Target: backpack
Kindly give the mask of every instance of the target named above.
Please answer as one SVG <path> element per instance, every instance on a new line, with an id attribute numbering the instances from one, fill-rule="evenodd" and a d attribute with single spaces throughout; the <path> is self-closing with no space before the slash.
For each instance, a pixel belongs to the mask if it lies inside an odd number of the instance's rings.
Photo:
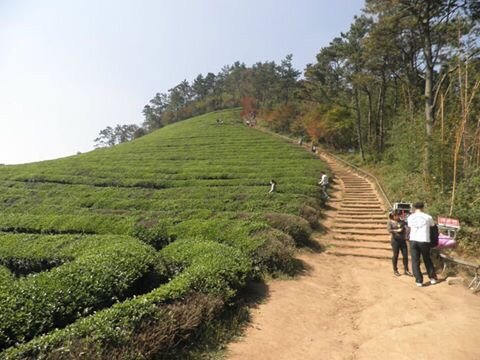
<path id="1" fill-rule="evenodd" d="M 435 223 L 435 225 L 430 227 L 430 244 L 432 248 L 435 247 L 437 247 L 439 242 L 439 230 L 437 225 Z"/>

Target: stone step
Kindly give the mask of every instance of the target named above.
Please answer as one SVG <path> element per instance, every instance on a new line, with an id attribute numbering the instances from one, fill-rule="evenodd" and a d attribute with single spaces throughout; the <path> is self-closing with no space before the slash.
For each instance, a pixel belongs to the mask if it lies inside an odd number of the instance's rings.
<path id="1" fill-rule="evenodd" d="M 350 186 L 346 184 L 344 184 L 346 188 L 346 191 L 351 192 L 353 192 L 357 191 L 358 192 L 369 191 L 373 192 L 374 190 L 372 187 L 368 186 Z"/>
<path id="2" fill-rule="evenodd" d="M 373 187 L 370 183 L 362 182 L 353 182 L 342 180 L 343 184 L 344 184 L 350 188 L 367 188 L 372 189 Z"/>
<path id="3" fill-rule="evenodd" d="M 370 208 L 362 207 L 340 207 L 338 210 L 341 216 L 343 214 L 349 215 L 353 215 L 357 214 L 367 216 L 370 214 L 375 215 L 383 214 L 387 219 L 387 212 L 381 207 Z"/>
<path id="4" fill-rule="evenodd" d="M 378 197 L 373 191 L 369 193 L 362 192 L 362 193 L 355 194 L 349 193 L 347 190 L 347 192 L 343 194 L 343 198 L 346 199 L 352 199 L 350 198 L 357 199 L 363 199 L 378 200 Z"/>
<path id="5" fill-rule="evenodd" d="M 366 236 L 373 235 L 383 235 L 388 234 L 387 230 L 380 230 L 364 229 L 360 229 L 356 227 L 355 228 L 347 229 L 341 228 L 335 229 L 335 233 L 340 234 L 362 235 L 368 235 Z"/>
<path id="6" fill-rule="evenodd" d="M 379 200 L 372 197 L 373 198 L 367 198 L 349 197 L 347 198 L 343 197 L 342 199 L 342 203 L 345 204 L 353 204 L 351 205 L 360 204 L 373 205 L 377 205 L 381 204 Z"/>
<path id="7" fill-rule="evenodd" d="M 370 216 L 376 215 L 380 215 L 386 217 L 385 211 L 380 208 L 375 210 L 371 209 L 354 209 L 341 208 L 338 212 L 339 215 L 344 215 L 348 216 L 353 215 L 364 215 L 366 219 Z"/>
<path id="8" fill-rule="evenodd" d="M 341 209 L 339 210 L 346 209 L 380 209 L 380 210 L 382 209 L 380 205 L 368 204 L 357 204 L 359 203 L 353 204 L 344 204 L 342 201 L 341 205 Z"/>
<path id="9" fill-rule="evenodd" d="M 335 234 L 334 233 L 333 238 L 337 240 L 349 240 L 360 241 L 379 242 L 390 242 L 390 236 L 388 235 L 364 235 L 342 234 Z"/>
<path id="10" fill-rule="evenodd" d="M 374 191 L 374 189 L 370 186 L 360 186 L 352 185 L 344 184 L 346 188 L 345 190 L 350 192 L 357 191 Z"/>
<path id="11" fill-rule="evenodd" d="M 365 213 L 351 212 L 345 212 L 341 213 L 337 213 L 334 217 L 335 218 L 340 218 L 356 220 L 382 219 L 386 221 L 388 220 L 387 217 L 386 212 L 382 212 L 377 214 L 371 213 L 363 214 Z"/>
<path id="12" fill-rule="evenodd" d="M 391 251 L 391 246 L 389 242 L 369 242 L 365 241 L 345 240 L 330 240 L 325 244 L 328 246 L 332 246 L 344 248 L 362 248 L 371 249 L 384 250 Z"/>
<path id="13" fill-rule="evenodd" d="M 334 217 L 336 223 L 350 223 L 354 222 L 358 224 L 375 224 L 382 225 L 385 229 L 387 225 L 387 221 L 383 216 L 378 218 L 360 219 L 352 219 L 352 217 Z"/>
<path id="14" fill-rule="evenodd" d="M 331 255 L 340 256 L 348 256 L 361 257 L 379 259 L 391 260 L 391 253 L 386 250 L 371 249 L 359 248 L 347 248 L 334 247 L 327 249 L 326 253 Z"/>
<path id="15" fill-rule="evenodd" d="M 370 188 L 372 187 L 369 183 L 360 181 L 348 181 L 344 180 L 342 181 L 346 186 L 353 187 L 365 187 Z"/>
<path id="16" fill-rule="evenodd" d="M 386 229 L 386 225 L 382 224 L 374 223 L 358 223 L 354 222 L 356 223 L 338 223 L 334 224 L 332 228 L 335 229 L 346 229 L 344 228 L 353 229 L 375 229 L 387 231 Z"/>
<path id="17" fill-rule="evenodd" d="M 340 199 L 345 202 L 347 203 L 352 202 L 373 203 L 380 203 L 380 202 L 376 196 L 359 196 L 345 195 Z"/>

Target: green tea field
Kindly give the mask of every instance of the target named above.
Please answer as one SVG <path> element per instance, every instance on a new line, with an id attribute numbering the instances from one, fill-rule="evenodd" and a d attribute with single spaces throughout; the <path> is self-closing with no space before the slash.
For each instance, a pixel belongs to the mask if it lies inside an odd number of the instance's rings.
<path id="1" fill-rule="evenodd" d="M 158 358 L 189 342 L 234 299 L 249 280 L 267 273 L 287 272 L 291 269 L 294 248 L 308 243 L 311 230 L 316 226 L 321 206 L 318 194 L 318 176 L 324 165 L 300 147 L 247 127 L 240 120 L 239 111 L 229 110 L 208 114 L 170 125 L 132 142 L 60 159 L 29 164 L 0 167 L 0 359 L 85 358 Z M 271 178 L 278 183 L 276 191 L 269 194 Z M 224 124 L 216 124 L 220 117 Z"/>

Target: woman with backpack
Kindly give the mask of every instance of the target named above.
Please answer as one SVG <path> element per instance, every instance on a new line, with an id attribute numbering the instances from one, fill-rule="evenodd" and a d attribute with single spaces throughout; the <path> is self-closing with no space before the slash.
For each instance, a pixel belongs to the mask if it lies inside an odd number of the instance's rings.
<path id="1" fill-rule="evenodd" d="M 402 253 L 402 258 L 404 269 L 404 274 L 410 276 L 412 275 L 408 268 L 408 250 L 406 240 L 406 232 L 407 230 L 405 222 L 400 219 L 400 214 L 395 210 L 389 214 L 389 220 L 387 224 L 387 229 L 391 235 L 391 244 L 393 252 L 392 262 L 394 274 L 396 276 L 400 276 L 397 265 L 400 250 Z"/>

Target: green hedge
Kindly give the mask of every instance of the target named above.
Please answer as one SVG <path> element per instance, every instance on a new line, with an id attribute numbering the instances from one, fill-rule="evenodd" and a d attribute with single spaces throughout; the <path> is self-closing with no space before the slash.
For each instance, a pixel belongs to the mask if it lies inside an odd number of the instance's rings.
<path id="1" fill-rule="evenodd" d="M 290 235 L 294 239 L 297 246 L 303 246 L 309 241 L 312 230 L 308 221 L 301 217 L 289 214 L 275 213 L 268 213 L 264 215 L 264 218 L 270 226 L 286 233 Z"/>
<path id="2" fill-rule="evenodd" d="M 13 275 L 9 269 L 1 265 L 0 266 L 0 292 L 7 291 L 8 289 L 11 285 L 14 280 Z"/>
<path id="3" fill-rule="evenodd" d="M 8 291 L 0 292 L 0 348 L 4 348 L 30 339 L 56 327 L 62 327 L 79 318 L 131 295 L 135 284 L 152 271 L 156 261 L 152 248 L 130 238 L 113 241 L 113 236 L 103 240 L 97 237 L 95 240 L 73 241 L 73 247 L 62 253 L 74 255 L 74 260 L 51 270 L 25 277 L 13 282 Z M 19 253 L 32 253 L 32 259 L 41 259 L 41 255 L 34 255 L 34 249 L 41 249 L 43 241 L 45 253 L 48 248 L 54 248 L 48 242 L 54 237 L 50 236 L 45 239 L 37 239 L 37 246 L 33 245 L 30 249 L 25 248 Z M 3 260 L 7 259 L 8 247 L 4 247 L 4 254 L 0 255 Z M 19 254 L 13 254 L 20 260 Z M 61 239 L 57 245 L 66 239 Z M 3 236 L 3 241 L 8 237 Z"/>
<path id="4" fill-rule="evenodd" d="M 53 331 L 46 335 L 39 336 L 31 341 L 14 348 L 10 348 L 3 352 L 2 356 L 6 359 L 21 359 L 30 358 L 41 359 L 55 351 L 56 356 L 61 356 L 62 352 L 68 353 L 77 341 L 89 343 L 92 347 L 100 349 L 113 344 L 118 348 L 125 344 L 152 319 L 164 316 L 164 306 L 172 301 L 187 297 L 192 291 L 211 294 L 219 297 L 225 301 L 229 301 L 235 295 L 237 290 L 244 285 L 252 271 L 251 261 L 239 250 L 226 245 L 211 241 L 178 240 L 163 249 L 160 253 L 172 275 L 176 275 L 170 282 L 161 286 L 147 294 L 129 299 L 77 321 L 63 329 Z"/>
<path id="5" fill-rule="evenodd" d="M 0 218 L 0 231 L 8 232 L 31 233 L 58 234 L 69 234 L 73 233 L 84 234 L 120 234 L 127 235 L 131 230 L 135 222 L 134 218 L 122 216 L 94 214 L 88 215 L 69 215 L 61 214 L 38 215 L 19 213 L 4 213 Z"/>

